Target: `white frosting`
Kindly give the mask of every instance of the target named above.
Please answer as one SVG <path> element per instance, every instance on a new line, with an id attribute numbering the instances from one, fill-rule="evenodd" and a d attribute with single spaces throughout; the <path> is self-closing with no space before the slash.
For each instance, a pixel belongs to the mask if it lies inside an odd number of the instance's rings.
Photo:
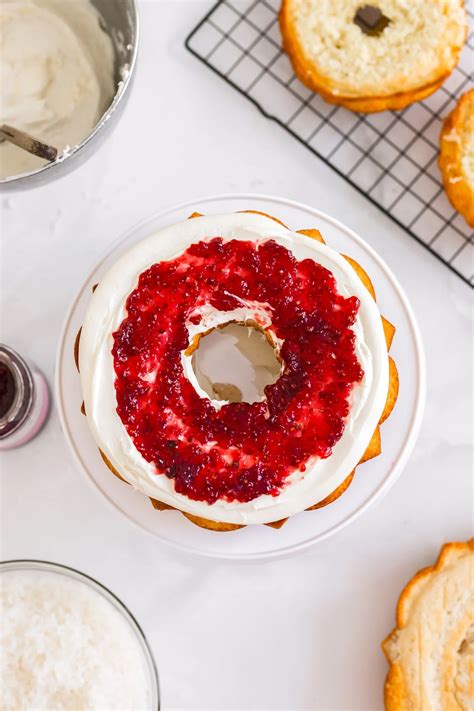
<path id="1" fill-rule="evenodd" d="M 381 416 L 388 391 L 388 365 L 387 350 L 379 311 L 371 296 L 347 261 L 331 248 L 305 236 L 294 233 L 268 218 L 254 214 L 237 213 L 228 215 L 201 217 L 165 228 L 136 245 L 118 260 L 102 279 L 93 295 L 84 320 L 80 344 L 80 368 L 85 407 L 90 428 L 97 443 L 123 478 L 147 495 L 189 513 L 217 521 L 245 524 L 268 523 L 299 512 L 324 498 L 340 485 L 361 459 Z M 354 327 L 357 357 L 364 371 L 364 379 L 353 389 L 350 414 L 343 435 L 327 459 L 308 462 L 306 473 L 293 472 L 278 497 L 263 495 L 247 503 L 218 500 L 213 504 L 191 500 L 175 492 L 173 480 L 156 473 L 154 465 L 146 461 L 136 449 L 116 411 L 115 378 L 112 353 L 113 334 L 126 316 L 125 301 L 136 285 L 139 275 L 155 262 L 176 258 L 192 243 L 217 236 L 227 239 L 252 240 L 273 239 L 290 250 L 297 259 L 310 258 L 328 268 L 334 275 L 340 294 L 359 297 L 360 307 Z M 236 316 L 233 311 L 219 314 L 210 311 L 198 330 L 204 331 L 218 323 L 230 320 Z M 241 319 L 260 317 L 264 323 L 268 316 L 264 305 L 242 304 Z M 190 338 L 195 333 L 189 324 Z"/>
<path id="2" fill-rule="evenodd" d="M 111 38 L 100 27 L 98 13 L 89 0 L 0 0 L 0 123 L 10 124 L 57 148 L 61 152 L 80 143 L 92 130 L 112 100 L 114 92 L 113 70 L 114 54 Z M 0 147 L 0 179 L 39 168 L 47 162 L 5 141 Z"/>

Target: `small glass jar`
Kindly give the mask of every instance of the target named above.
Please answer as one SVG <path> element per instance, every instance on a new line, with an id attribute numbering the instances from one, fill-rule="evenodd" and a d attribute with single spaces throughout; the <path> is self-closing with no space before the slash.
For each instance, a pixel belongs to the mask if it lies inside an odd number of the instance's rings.
<path id="1" fill-rule="evenodd" d="M 37 435 L 46 421 L 49 407 L 49 395 L 47 383 L 43 375 L 33 367 L 28 366 L 24 359 L 12 349 L 0 343 L 0 451 L 15 448 L 27 443 Z"/>

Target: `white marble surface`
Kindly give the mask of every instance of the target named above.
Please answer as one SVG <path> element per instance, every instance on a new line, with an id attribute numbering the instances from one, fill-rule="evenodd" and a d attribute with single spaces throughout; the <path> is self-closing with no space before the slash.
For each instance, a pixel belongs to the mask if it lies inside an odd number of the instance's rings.
<path id="1" fill-rule="evenodd" d="M 111 587 L 137 615 L 153 645 L 161 676 L 163 709 L 255 709 L 374 710 L 382 708 L 382 689 L 386 666 L 379 643 L 391 629 L 398 592 L 415 570 L 432 562 L 444 540 L 464 539 L 472 533 L 472 351 L 471 290 L 333 172 L 184 50 L 183 38 L 210 5 L 208 1 L 152 2 L 142 3 L 142 43 L 136 83 L 129 106 L 114 135 L 88 164 L 60 182 L 28 192 L 2 198 L 1 339 L 32 359 L 53 380 L 55 352 L 65 312 L 84 275 L 119 234 L 145 216 L 177 202 L 206 194 L 237 191 L 264 192 L 307 202 L 343 220 L 379 251 L 402 283 L 418 316 L 428 356 L 428 401 L 421 434 L 406 470 L 387 497 L 349 528 L 300 556 L 269 563 L 235 564 L 188 557 L 164 547 L 105 505 L 75 466 L 62 435 L 54 406 L 48 425 L 35 442 L 1 457 L 1 554 L 4 559 L 19 557 L 45 558 L 78 567 Z"/>

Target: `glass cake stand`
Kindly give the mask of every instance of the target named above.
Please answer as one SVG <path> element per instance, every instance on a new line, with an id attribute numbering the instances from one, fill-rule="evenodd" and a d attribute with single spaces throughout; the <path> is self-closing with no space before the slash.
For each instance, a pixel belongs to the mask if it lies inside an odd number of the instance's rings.
<path id="1" fill-rule="evenodd" d="M 413 312 L 403 291 L 388 267 L 372 248 L 342 223 L 313 208 L 290 200 L 250 194 L 240 194 L 203 198 L 177 206 L 153 216 L 135 226 L 117 241 L 86 278 L 73 302 L 64 324 L 57 357 L 56 380 L 57 399 L 63 431 L 76 460 L 88 479 L 109 504 L 120 510 L 128 519 L 166 543 L 188 552 L 219 558 L 248 560 L 279 557 L 300 551 L 331 536 L 356 519 L 388 491 L 402 471 L 416 440 L 422 418 L 425 396 L 425 362 L 419 330 Z M 176 511 L 155 511 L 146 497 L 120 481 L 105 467 L 81 410 L 82 398 L 79 378 L 73 359 L 74 342 L 83 319 L 93 286 L 123 252 L 158 229 L 185 219 L 193 212 L 212 214 L 233 212 L 247 209 L 257 210 L 277 217 L 294 230 L 316 228 L 320 230 L 331 247 L 356 259 L 366 269 L 374 284 L 380 310 L 397 328 L 391 352 L 397 364 L 400 378 L 400 394 L 393 413 L 382 427 L 382 454 L 363 465 L 346 493 L 328 507 L 295 515 L 280 529 L 257 525 L 231 532 L 214 532 L 198 528 Z"/>

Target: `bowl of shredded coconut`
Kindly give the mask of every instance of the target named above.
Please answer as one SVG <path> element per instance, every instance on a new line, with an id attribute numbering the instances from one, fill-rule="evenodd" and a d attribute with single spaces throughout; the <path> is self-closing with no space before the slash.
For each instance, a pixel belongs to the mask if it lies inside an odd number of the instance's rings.
<path id="1" fill-rule="evenodd" d="M 75 0 L 69 3 L 62 0 L 3 0 L 0 4 L 0 126 L 11 126 L 58 150 L 54 162 L 35 155 L 0 137 L 0 188 L 20 188 L 33 186 L 59 176 L 76 167 L 95 150 L 123 109 L 130 88 L 137 56 L 139 28 L 136 0 L 121 0 L 115 3 L 108 0 Z"/>
<path id="2" fill-rule="evenodd" d="M 158 677 L 151 649 L 135 618 L 115 595 L 95 580 L 71 568 L 47 562 L 22 560 L 0 563 L 0 607 L 2 622 L 0 626 L 0 708 L 4 711 L 31 709 L 107 711 L 157 711 L 160 707 Z"/>

